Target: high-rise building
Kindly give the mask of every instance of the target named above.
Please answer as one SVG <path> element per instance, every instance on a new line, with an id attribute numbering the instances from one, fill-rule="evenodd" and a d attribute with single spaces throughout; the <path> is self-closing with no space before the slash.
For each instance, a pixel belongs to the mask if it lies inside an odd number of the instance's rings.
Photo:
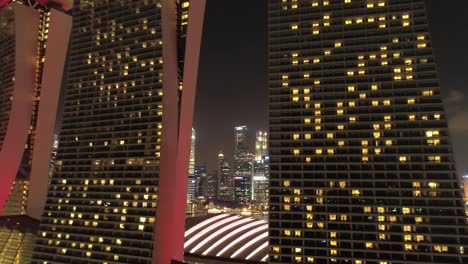
<path id="1" fill-rule="evenodd" d="M 195 148 L 196 140 L 195 129 L 192 128 L 191 141 L 190 148 L 189 169 L 188 173 L 187 194 L 187 201 L 194 201 L 198 196 L 196 195 L 197 189 L 197 179 L 195 173 L 196 173 L 195 166 Z"/>
<path id="2" fill-rule="evenodd" d="M 28 216 L 22 215 L 16 216 L 0 216 L 0 263 L 4 264 L 31 263 L 31 259 L 33 252 L 34 243 L 38 229 L 39 221 Z"/>
<path id="3" fill-rule="evenodd" d="M 464 175 L 462 180 L 463 180 L 462 184 L 463 188 L 463 196 L 465 200 L 465 203 L 468 204 L 468 175 Z"/>
<path id="4" fill-rule="evenodd" d="M 38 220 L 41 216 L 46 198 L 44 194 L 47 189 L 55 120 L 58 107 L 62 77 L 67 54 L 68 40 L 71 28 L 71 17 L 63 12 L 70 7 L 68 1 L 41 1 L 37 3 L 33 1 L 0 1 L 0 61 L 2 65 L 0 69 L 0 166 L 2 173 L 0 180 L 0 215 L 17 215 L 26 214 Z M 28 195 L 33 198 L 28 200 Z"/>
<path id="5" fill-rule="evenodd" d="M 190 151 L 189 166 L 189 175 L 194 175 L 195 173 L 195 164 L 196 138 L 196 134 L 195 129 L 192 128 Z"/>
<path id="6" fill-rule="evenodd" d="M 257 131 L 256 135 L 255 148 L 255 159 L 256 161 L 260 160 L 268 155 L 268 136 L 267 132 Z"/>
<path id="7" fill-rule="evenodd" d="M 235 128 L 235 144 L 234 163 L 233 170 L 234 192 L 234 200 L 237 202 L 243 203 L 247 202 L 251 200 L 252 177 L 253 167 L 254 155 L 249 152 L 248 144 L 247 139 L 247 126 L 239 126 Z"/>
<path id="8" fill-rule="evenodd" d="M 253 166 L 252 189 L 252 199 L 255 203 L 262 204 L 268 204 L 268 197 L 269 189 L 268 191 L 269 171 L 268 143 L 268 137 L 266 132 L 258 131 L 256 135 L 255 152 L 255 160 Z"/>
<path id="9" fill-rule="evenodd" d="M 210 171 L 212 172 L 208 172 L 206 176 L 206 180 L 203 185 L 203 195 L 206 199 L 208 201 L 212 202 L 216 200 L 217 199 L 218 189 L 218 182 L 219 180 L 218 175 L 218 171 Z"/>
<path id="10" fill-rule="evenodd" d="M 194 96 L 203 21 L 204 1 L 154 0 L 130 0 L 100 1 L 78 1 L 72 10 L 73 22 L 67 77 L 65 84 L 64 109 L 55 170 L 51 178 L 46 205 L 33 258 L 33 263 L 148 263 L 169 264 L 172 260 L 183 261 L 183 240 L 189 158 Z M 185 49 L 186 42 L 190 44 L 191 49 Z"/>
<path id="11" fill-rule="evenodd" d="M 233 176 L 231 171 L 231 167 L 229 161 L 226 160 L 223 153 L 219 151 L 218 158 L 218 192 L 217 199 L 221 201 L 232 201 L 234 197 L 233 196 L 234 187 Z"/>
<path id="12" fill-rule="evenodd" d="M 356 264 L 451 263 L 468 263 L 467 248 L 468 242 L 466 220 L 449 139 L 446 117 L 441 98 L 424 0 L 333 0 L 285 1 L 269 0 L 269 15 L 270 185 L 269 233 L 270 237 L 270 263 L 352 263 Z"/>

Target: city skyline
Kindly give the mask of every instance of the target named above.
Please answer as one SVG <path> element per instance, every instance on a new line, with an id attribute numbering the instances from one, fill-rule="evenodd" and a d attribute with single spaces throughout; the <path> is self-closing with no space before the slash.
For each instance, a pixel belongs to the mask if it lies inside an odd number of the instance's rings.
<path id="1" fill-rule="evenodd" d="M 0 183 L 0 260 L 34 263 L 118 263 L 161 264 L 194 262 L 223 263 L 256 261 L 274 263 L 408 264 L 427 263 L 468 263 L 468 139 L 468 74 L 464 74 L 468 65 L 466 18 L 458 16 L 468 3 L 443 4 L 434 0 L 242 0 L 235 4 L 227 0 L 125 0 L 107 1 L 49 0 L 0 0 L 0 59 L 6 67 L 0 68 L 0 164 L 4 168 Z"/>
<path id="2" fill-rule="evenodd" d="M 207 163 L 209 168 L 216 168 L 217 152 L 222 149 L 226 157 L 232 157 L 234 152 L 231 147 L 234 143 L 232 132 L 233 127 L 245 124 L 252 131 L 268 131 L 267 112 L 267 53 L 267 35 L 266 0 L 251 1 L 241 0 L 234 5 L 228 1 L 208 1 L 205 27 L 201 57 L 199 87 L 197 91 L 194 125 L 199 134 L 197 163 Z M 444 102 L 447 107 L 452 143 L 455 153 L 456 164 L 459 177 L 468 173 L 468 139 L 468 128 L 463 121 L 468 118 L 468 107 L 465 103 L 468 97 L 468 75 L 463 72 L 468 66 L 468 55 L 464 47 L 468 46 L 468 35 L 464 26 L 467 22 L 463 10 L 468 9 L 468 1 L 451 1 L 450 6 L 441 1 L 430 0 L 428 5 L 429 21 L 433 39 L 434 50 L 438 66 Z M 254 143 L 254 137 L 249 137 L 250 143 Z M 242 16 L 242 21 L 237 20 L 237 16 Z M 220 63 L 220 56 L 225 59 Z"/>

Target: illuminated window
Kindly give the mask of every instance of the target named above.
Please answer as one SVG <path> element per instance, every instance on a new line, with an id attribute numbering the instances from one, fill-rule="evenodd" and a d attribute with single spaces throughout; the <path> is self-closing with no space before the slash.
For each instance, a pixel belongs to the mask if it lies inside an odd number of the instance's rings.
<path id="1" fill-rule="evenodd" d="M 294 30 L 296 30 L 300 27 L 296 24 L 292 24 L 294 25 L 291 25 L 291 29 Z"/>

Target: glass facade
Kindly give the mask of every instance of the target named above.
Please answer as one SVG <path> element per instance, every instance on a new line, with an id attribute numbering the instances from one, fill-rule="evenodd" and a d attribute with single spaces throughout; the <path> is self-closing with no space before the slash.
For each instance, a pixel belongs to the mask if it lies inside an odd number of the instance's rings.
<path id="1" fill-rule="evenodd" d="M 467 263 L 466 246 L 468 242 L 466 220 L 449 139 L 446 117 L 441 98 L 428 24 L 425 0 L 269 0 L 269 13 L 270 170 L 270 263 L 347 263 L 362 264 L 445 263 Z"/>
<path id="2" fill-rule="evenodd" d="M 131 1 L 127 0 L 111 1 L 100 0 L 96 1 L 76 1 L 72 11 L 73 23 L 67 78 L 65 84 L 65 103 L 54 172 L 50 181 L 47 201 L 33 258 L 33 263 L 152 263 L 153 239 L 158 192 L 158 182 L 161 151 L 163 82 L 163 51 L 166 47 L 162 40 L 163 27 L 160 1 L 152 0 Z M 189 1 L 177 1 L 179 84 L 182 91 L 183 54 L 188 17 Z"/>

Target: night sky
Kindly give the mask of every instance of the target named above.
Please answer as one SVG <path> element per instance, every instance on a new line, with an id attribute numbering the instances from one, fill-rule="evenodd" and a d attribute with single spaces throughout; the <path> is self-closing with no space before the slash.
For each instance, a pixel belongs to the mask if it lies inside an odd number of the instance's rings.
<path id="1" fill-rule="evenodd" d="M 268 131 L 267 34 L 267 0 L 207 0 L 207 7 L 201 57 L 200 71 L 195 110 L 194 126 L 197 131 L 197 164 L 207 163 L 210 170 L 215 170 L 217 152 L 222 149 L 227 158 L 232 160 L 234 144 L 234 126 L 247 125 L 250 133 L 252 151 L 254 146 L 254 135 L 257 130 Z M 467 20 L 468 0 L 430 0 L 428 7 L 433 44 L 441 82 L 441 88 L 449 116 L 449 123 L 459 175 L 468 174 L 468 35 Z"/>

